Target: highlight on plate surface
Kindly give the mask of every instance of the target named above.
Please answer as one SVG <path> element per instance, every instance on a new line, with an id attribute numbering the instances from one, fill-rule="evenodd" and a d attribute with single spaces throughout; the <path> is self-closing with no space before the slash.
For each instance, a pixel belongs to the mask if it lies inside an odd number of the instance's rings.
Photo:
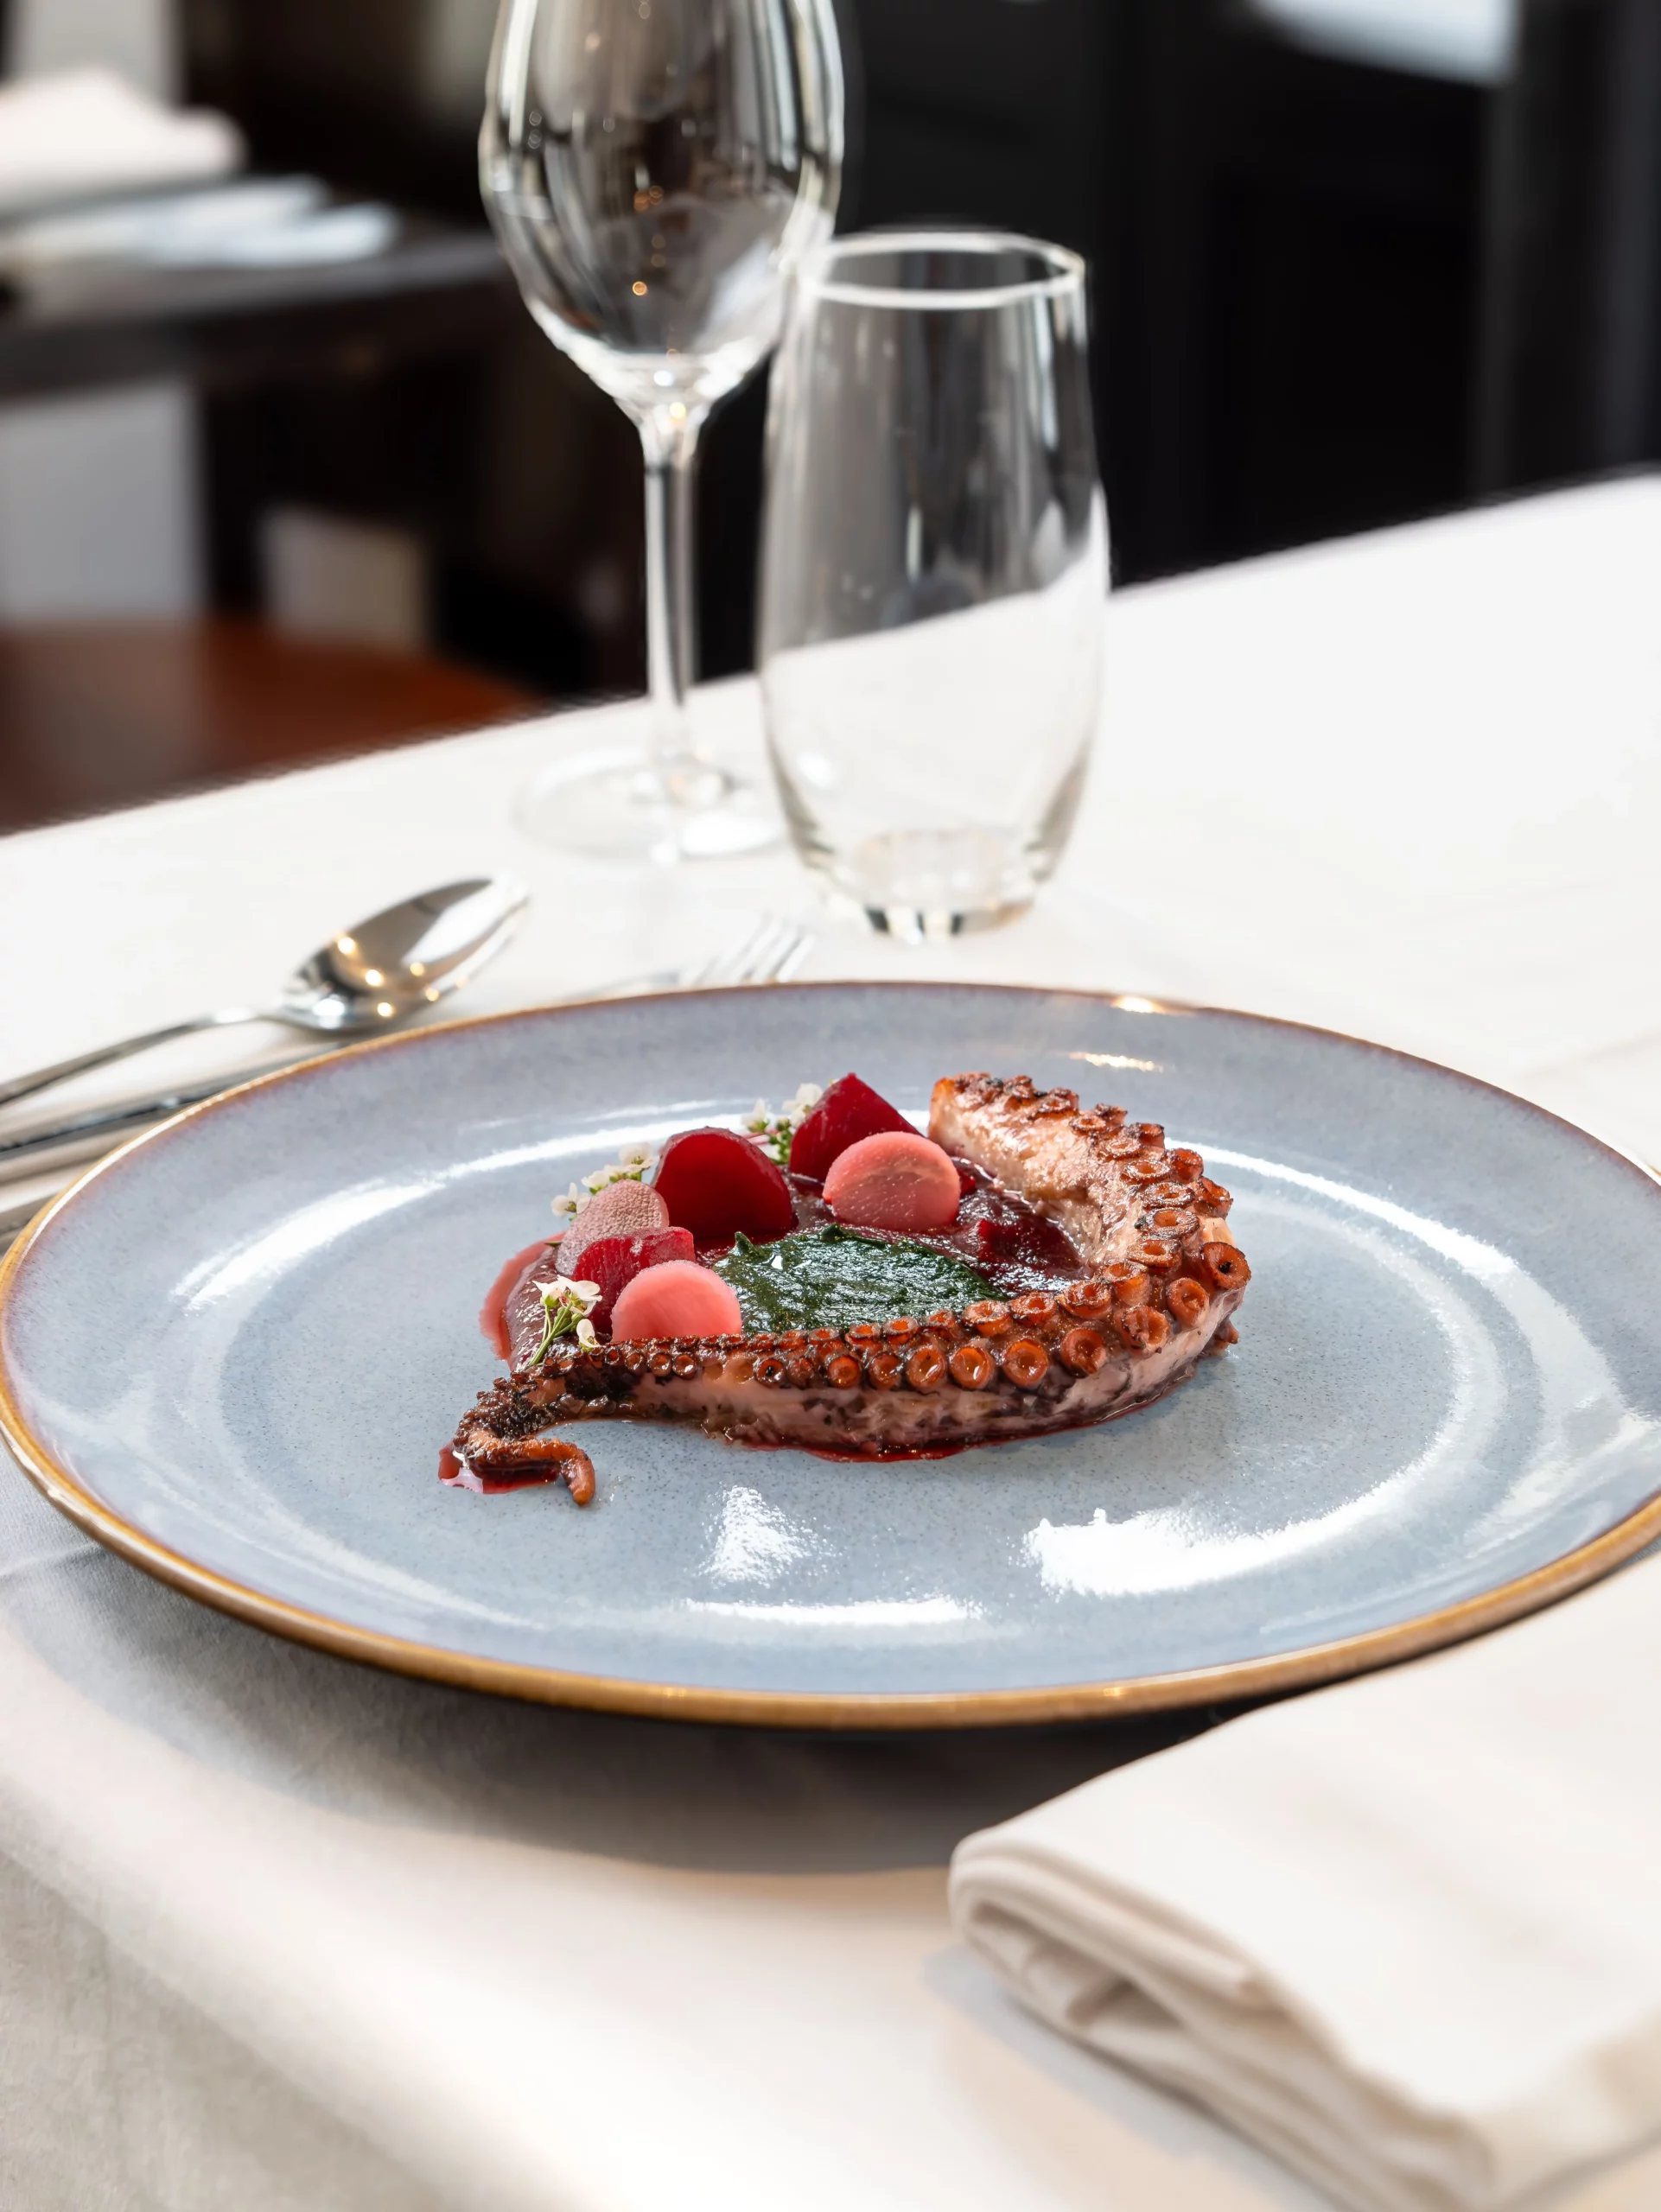
<path id="1" fill-rule="evenodd" d="M 1229 1227 L 1230 1193 L 1206 1175 L 1201 1157 L 1114 1105 L 1082 1109 L 1077 1093 L 977 1072 L 941 1078 L 933 1087 L 928 1136 L 851 1071 L 824 1090 L 805 1084 L 778 1114 L 759 1103 L 741 1130 L 703 1127 L 675 1134 L 657 1154 L 636 1146 L 553 1202 L 558 1229 L 513 1255 L 497 1275 L 480 1318 L 482 1332 L 510 1368 L 464 1417 L 440 1465 L 446 1482 L 483 1492 L 563 1480 L 580 1505 L 596 1491 L 589 1453 L 563 1430 L 608 1419 L 677 1421 L 741 1446 L 794 1446 L 837 1458 L 877 1459 L 927 1456 L 1093 1424 L 1150 1402 L 1190 1376 L 1199 1358 L 1227 1347 L 1250 1270 Z"/>

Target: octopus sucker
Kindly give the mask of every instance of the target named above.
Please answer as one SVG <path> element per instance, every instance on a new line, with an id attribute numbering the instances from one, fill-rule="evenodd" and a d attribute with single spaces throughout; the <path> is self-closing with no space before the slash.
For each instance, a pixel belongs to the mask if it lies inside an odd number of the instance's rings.
<path id="1" fill-rule="evenodd" d="M 613 1420 L 676 1421 L 739 1445 L 797 1447 L 856 1459 L 903 1458 L 1088 1427 L 1150 1403 L 1190 1376 L 1200 1358 L 1236 1340 L 1233 1319 L 1251 1273 L 1229 1225 L 1230 1192 L 1206 1176 L 1198 1151 L 1168 1144 L 1164 1128 L 1106 1104 L 1084 1107 L 1072 1090 L 1041 1090 L 1028 1078 L 971 1073 L 941 1079 L 932 1094 L 929 1135 L 934 1144 L 1061 1230 L 1077 1257 L 1077 1274 L 1017 1294 L 843 1326 L 530 1346 L 463 1419 L 450 1450 L 465 1465 L 487 1475 L 555 1473 L 582 1504 L 595 1494 L 595 1473 L 586 1452 L 557 1432 Z"/>

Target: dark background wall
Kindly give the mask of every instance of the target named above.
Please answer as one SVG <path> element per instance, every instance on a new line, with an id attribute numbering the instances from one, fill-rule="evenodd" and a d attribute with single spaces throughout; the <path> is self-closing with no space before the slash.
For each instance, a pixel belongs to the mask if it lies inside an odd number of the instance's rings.
<path id="1" fill-rule="evenodd" d="M 1648 0 L 1528 0 L 1518 68 L 1497 88 L 1300 52 L 1237 0 L 843 0 L 856 101 L 844 227 L 939 217 L 1020 228 L 1077 245 L 1091 260 L 1096 314 L 1099 434 L 1120 581 L 1130 581 L 1442 509 L 1476 496 L 1644 458 L 1658 450 L 1655 305 L 1661 119 L 1661 12 Z M 217 579 L 232 602 L 252 591 L 246 516 L 258 503 L 290 495 L 413 518 L 436 548 L 438 643 L 551 692 L 619 686 L 640 678 L 638 465 L 629 427 L 525 321 L 468 359 L 366 368 L 357 389 L 272 386 L 220 404 L 211 417 Z M 480 222 L 471 148 L 492 11 L 487 0 L 185 0 L 190 92 L 237 116 L 262 167 L 304 168 L 459 223 Z M 705 466 L 703 653 L 710 673 L 748 662 L 763 388 L 733 401 L 711 432 Z"/>

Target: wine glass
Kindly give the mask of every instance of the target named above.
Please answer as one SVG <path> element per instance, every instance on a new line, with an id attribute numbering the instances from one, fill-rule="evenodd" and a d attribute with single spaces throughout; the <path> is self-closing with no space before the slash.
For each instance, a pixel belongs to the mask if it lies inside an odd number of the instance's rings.
<path id="1" fill-rule="evenodd" d="M 645 749 L 550 768 L 521 803 L 521 821 L 538 839 L 597 854 L 671 859 L 737 853 L 772 841 L 773 820 L 765 804 L 697 754 L 690 734 L 686 698 L 694 671 L 692 503 L 697 437 L 713 407 L 747 378 L 777 342 L 791 270 L 832 228 L 843 148 L 843 78 L 832 0 L 504 0 L 493 50 L 480 143 L 481 191 L 529 309 L 544 330 L 637 424 L 646 460 L 648 663 L 652 738 Z"/>
<path id="2" fill-rule="evenodd" d="M 771 392 L 758 645 L 768 741 L 783 806 L 799 855 L 878 929 L 913 941 L 996 925 L 1022 912 L 1058 862 L 1073 823 L 1099 715 L 1109 534 L 1092 433 L 1085 266 L 1077 255 L 1040 240 L 966 231 L 878 232 L 829 242 L 801 273 Z"/>

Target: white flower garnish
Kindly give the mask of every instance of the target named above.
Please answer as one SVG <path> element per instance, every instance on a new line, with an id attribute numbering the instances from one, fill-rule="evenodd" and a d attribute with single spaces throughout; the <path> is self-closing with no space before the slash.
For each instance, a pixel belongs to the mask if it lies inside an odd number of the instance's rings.
<path id="1" fill-rule="evenodd" d="M 823 1087 L 804 1083 L 775 1116 L 764 1101 L 758 1099 L 743 1124 L 746 1132 L 761 1141 L 762 1146 L 781 1166 L 788 1164 L 791 1141 L 797 1128 L 822 1098 Z"/>
<path id="2" fill-rule="evenodd" d="M 538 1365 L 558 1338 L 570 1334 L 587 1350 L 598 1340 L 589 1313 L 602 1294 L 601 1286 L 589 1281 L 558 1281 L 538 1285 L 538 1293 L 544 1314 L 544 1332 L 530 1364 Z"/>

